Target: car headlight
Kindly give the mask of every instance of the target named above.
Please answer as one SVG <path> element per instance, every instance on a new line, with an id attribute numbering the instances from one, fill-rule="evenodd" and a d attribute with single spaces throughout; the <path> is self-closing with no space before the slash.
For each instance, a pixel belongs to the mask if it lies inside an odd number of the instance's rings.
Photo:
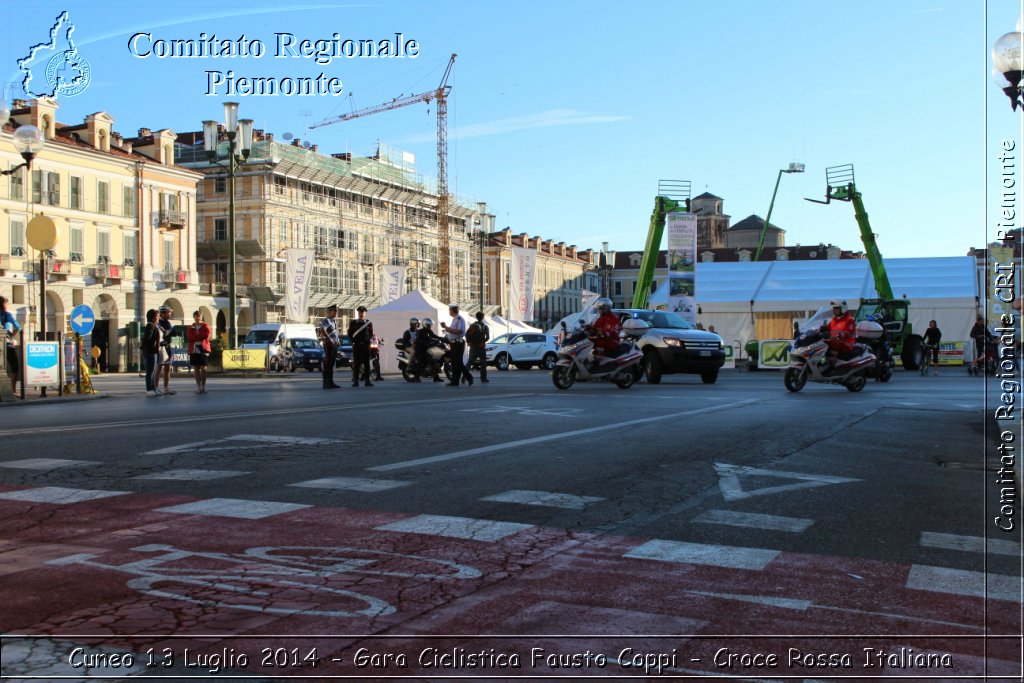
<path id="1" fill-rule="evenodd" d="M 682 347 L 683 343 L 681 340 L 673 338 L 665 338 L 664 340 L 666 345 L 672 347 Z"/>

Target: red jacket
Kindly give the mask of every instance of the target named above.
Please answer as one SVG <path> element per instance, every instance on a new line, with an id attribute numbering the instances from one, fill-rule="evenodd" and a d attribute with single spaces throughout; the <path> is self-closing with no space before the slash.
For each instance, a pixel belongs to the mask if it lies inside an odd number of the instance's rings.
<path id="1" fill-rule="evenodd" d="M 845 353 L 853 350 L 856 337 L 856 324 L 852 315 L 848 312 L 839 317 L 834 317 L 828 322 L 828 327 L 830 339 L 828 341 L 829 348 L 839 353 Z"/>
<path id="2" fill-rule="evenodd" d="M 599 350 L 606 351 L 613 351 L 617 349 L 619 345 L 619 338 L 621 330 L 621 322 L 618 317 L 610 311 L 608 311 L 600 316 L 592 325 L 592 329 L 596 334 L 595 345 Z"/>
<path id="3" fill-rule="evenodd" d="M 189 326 L 186 331 L 189 353 L 211 353 L 209 338 L 211 333 L 211 327 L 204 321 L 198 329 L 194 324 Z"/>

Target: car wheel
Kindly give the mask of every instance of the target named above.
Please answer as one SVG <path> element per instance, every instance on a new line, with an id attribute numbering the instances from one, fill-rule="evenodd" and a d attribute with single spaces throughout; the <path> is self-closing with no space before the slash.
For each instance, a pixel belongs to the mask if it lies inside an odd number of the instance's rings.
<path id="1" fill-rule="evenodd" d="M 495 367 L 500 371 L 507 371 L 510 365 L 510 361 L 509 357 L 507 353 L 502 352 L 497 355 L 495 359 Z"/>
<path id="2" fill-rule="evenodd" d="M 280 372 L 281 370 L 277 357 L 275 356 L 270 359 L 269 364 L 269 371 L 274 372 Z"/>
<path id="3" fill-rule="evenodd" d="M 655 350 L 649 350 L 645 353 L 644 360 L 644 370 L 649 384 L 658 384 L 661 382 L 663 371 L 662 361 Z"/>
<path id="4" fill-rule="evenodd" d="M 705 371 L 700 374 L 702 382 L 705 384 L 713 384 L 716 382 L 718 375 L 718 369 Z"/>
<path id="5" fill-rule="evenodd" d="M 545 354 L 542 360 L 542 367 L 546 370 L 550 371 L 554 368 L 557 362 L 557 355 L 549 352 L 550 353 Z"/>

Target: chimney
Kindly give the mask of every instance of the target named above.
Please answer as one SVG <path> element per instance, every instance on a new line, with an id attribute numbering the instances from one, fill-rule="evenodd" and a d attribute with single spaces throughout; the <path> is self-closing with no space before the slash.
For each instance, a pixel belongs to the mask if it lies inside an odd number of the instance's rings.
<path id="1" fill-rule="evenodd" d="M 310 147 L 310 151 L 314 153 L 317 153 L 318 151 L 318 145 L 314 144 Z"/>
<path id="2" fill-rule="evenodd" d="M 300 139 L 296 137 L 291 141 L 291 145 L 294 147 L 301 147 L 301 141 Z"/>
<path id="3" fill-rule="evenodd" d="M 151 135 L 151 129 L 143 127 L 138 129 L 138 137 L 147 137 Z"/>
<path id="4" fill-rule="evenodd" d="M 268 142 L 273 142 L 274 138 L 274 134 L 272 133 L 267 133 L 265 136 L 265 140 Z"/>

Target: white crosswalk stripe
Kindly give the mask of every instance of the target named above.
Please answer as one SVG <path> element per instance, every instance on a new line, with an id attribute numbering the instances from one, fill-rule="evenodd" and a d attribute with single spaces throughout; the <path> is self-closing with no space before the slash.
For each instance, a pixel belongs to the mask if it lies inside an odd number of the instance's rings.
<path id="1" fill-rule="evenodd" d="M 176 469 L 144 475 L 140 475 L 132 478 L 139 480 L 191 481 L 200 481 L 231 477 L 243 475 L 249 473 L 244 471 L 214 470 L 192 469 Z"/>
<path id="2" fill-rule="evenodd" d="M 626 553 L 624 557 L 655 560 L 665 562 L 707 565 L 742 569 L 761 570 L 781 553 L 777 550 L 693 543 L 654 539 L 641 545 Z"/>
<path id="3" fill-rule="evenodd" d="M 519 532 L 533 528 L 533 525 L 508 522 L 503 522 L 450 516 L 430 515 L 420 515 L 414 517 L 375 527 L 379 530 L 431 535 L 490 542 L 496 541 Z"/>
<path id="4" fill-rule="evenodd" d="M 388 490 L 408 485 L 414 482 L 408 481 L 375 479 L 352 477 L 330 477 L 288 484 L 294 487 L 356 491 L 361 492 L 376 492 Z"/>
<path id="5" fill-rule="evenodd" d="M 994 554 L 1017 556 L 1021 555 L 1021 543 L 1004 539 L 979 537 L 933 532 L 922 532 L 920 542 L 921 546 L 968 552 L 982 553 L 986 552 Z"/>
<path id="6" fill-rule="evenodd" d="M 65 459 L 41 458 L 26 459 L 4 462 L 0 462 L 0 467 L 19 469 L 44 470 L 57 469 L 61 468 L 90 466 L 100 464 L 95 461 L 88 461 Z"/>
<path id="7" fill-rule="evenodd" d="M 604 500 L 604 498 L 589 496 L 580 496 L 562 493 L 524 490 L 511 490 L 505 492 L 481 498 L 482 501 L 513 503 L 535 506 L 553 507 L 566 509 L 581 510 L 589 505 Z"/>
<path id="8" fill-rule="evenodd" d="M 280 514 L 310 507 L 310 505 L 252 500 L 217 498 L 211 498 L 174 506 L 156 509 L 157 511 L 178 514 L 186 514 L 204 516 L 215 516 L 245 519 L 260 519 Z"/>
<path id="9" fill-rule="evenodd" d="M 1021 598 L 1021 587 L 1020 578 L 1004 575 L 915 564 L 911 566 L 906 584 L 907 588 L 919 590 L 1018 602 Z"/>
<path id="10" fill-rule="evenodd" d="M 813 524 L 814 520 L 808 519 L 716 509 L 706 511 L 691 521 L 699 523 L 705 523 L 797 533 L 803 532 Z"/>
<path id="11" fill-rule="evenodd" d="M 127 491 L 114 491 L 90 490 L 61 487 L 41 487 L 14 491 L 0 492 L 0 499 L 61 505 L 71 504 L 127 494 Z"/>

